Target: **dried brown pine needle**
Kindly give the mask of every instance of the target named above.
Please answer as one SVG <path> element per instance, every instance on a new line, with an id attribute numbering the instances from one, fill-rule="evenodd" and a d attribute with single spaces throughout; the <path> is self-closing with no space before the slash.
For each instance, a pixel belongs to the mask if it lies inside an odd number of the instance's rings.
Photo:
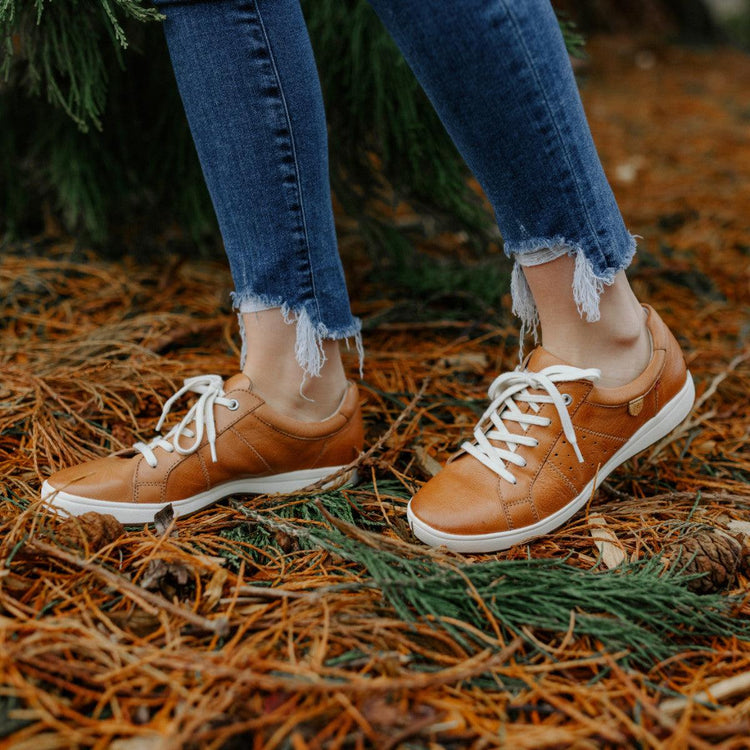
<path id="1" fill-rule="evenodd" d="M 0 263 L 2 346 L 0 353 L 0 738 L 15 748 L 60 747 L 332 748 L 413 746 L 550 748 L 746 746 L 750 645 L 729 634 L 675 639 L 673 655 L 647 664 L 636 664 L 625 649 L 609 649 L 581 625 L 601 615 L 594 602 L 570 610 L 557 630 L 522 625 L 513 633 L 497 624 L 503 602 L 479 596 L 476 576 L 498 562 L 564 558 L 580 575 L 616 575 L 620 564 L 708 565 L 713 580 L 720 562 L 736 609 L 726 615 L 738 624 L 748 620 L 747 572 L 715 529 L 746 533 L 750 469 L 750 372 L 746 310 L 750 158 L 741 109 L 750 62 L 737 51 L 705 53 L 667 47 L 660 52 L 661 75 L 653 77 L 631 63 L 637 49 L 629 39 L 590 43 L 594 73 L 584 93 L 602 158 L 631 229 L 644 237 L 631 277 L 637 293 L 657 307 L 682 340 L 702 400 L 687 431 L 664 443 L 656 455 L 639 456 L 610 477 L 589 510 L 544 539 L 497 555 L 460 556 L 440 551 L 426 553 L 431 565 L 461 569 L 473 620 L 460 608 L 409 621 L 401 616 L 365 566 L 334 550 L 304 544 L 304 534 L 332 527 L 309 498 L 243 498 L 158 527 L 121 529 L 101 516 L 66 520 L 46 515 L 35 501 L 41 480 L 57 468 L 149 438 L 163 401 L 186 376 L 202 372 L 233 373 L 239 343 L 227 293 L 230 283 L 224 263 L 171 262 L 161 267 L 103 260 L 61 243 L 5 252 Z M 403 519 L 407 499 L 465 437 L 484 407 L 485 388 L 500 369 L 516 366 L 515 322 L 504 312 L 469 321 L 446 307 L 424 323 L 396 315 L 414 300 L 384 299 L 368 287 L 369 267 L 352 267 L 354 308 L 365 319 L 367 362 L 362 390 L 369 443 L 384 443 L 361 464 L 362 485 L 326 498 L 325 508 L 354 543 L 376 556 L 387 552 L 407 561 L 421 554 Z M 243 508 L 290 524 L 271 531 L 242 512 Z M 420 242 L 428 253 L 455 242 L 449 234 Z M 363 242 L 343 220 L 344 245 L 357 251 Z M 636 153 L 637 180 L 625 176 Z"/>

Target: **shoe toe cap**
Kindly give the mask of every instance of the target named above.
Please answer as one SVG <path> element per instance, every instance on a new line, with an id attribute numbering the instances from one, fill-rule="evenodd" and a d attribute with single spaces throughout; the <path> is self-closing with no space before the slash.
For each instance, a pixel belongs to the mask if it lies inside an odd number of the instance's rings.
<path id="1" fill-rule="evenodd" d="M 124 465 L 126 459 L 110 457 L 94 460 L 56 472 L 45 481 L 42 491 L 43 499 L 51 498 L 54 503 L 54 495 L 58 493 L 76 497 L 96 500 L 132 502 L 132 467 Z"/>
<path id="2" fill-rule="evenodd" d="M 436 531 L 456 535 L 474 535 L 505 531 L 509 528 L 502 500 L 499 494 L 497 478 L 484 469 L 479 463 L 470 458 L 465 461 L 460 459 L 450 464 L 423 486 L 411 500 L 410 511 L 416 520 Z"/>

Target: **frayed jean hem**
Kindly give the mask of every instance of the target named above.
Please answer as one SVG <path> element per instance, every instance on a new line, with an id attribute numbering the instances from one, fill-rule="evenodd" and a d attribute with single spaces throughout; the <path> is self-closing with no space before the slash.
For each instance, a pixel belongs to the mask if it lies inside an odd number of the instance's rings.
<path id="1" fill-rule="evenodd" d="M 629 266 L 636 251 L 636 236 L 628 234 L 628 247 L 615 263 L 597 271 L 581 245 L 567 240 L 562 236 L 549 239 L 535 239 L 513 244 L 506 243 L 505 252 L 515 260 L 511 280 L 512 311 L 521 321 L 520 339 L 522 343 L 526 333 L 531 332 L 536 344 L 538 339 L 539 318 L 537 308 L 522 268 L 526 266 L 535 266 L 550 262 L 566 254 L 575 259 L 575 264 L 572 291 L 580 315 L 591 323 L 600 319 L 599 302 L 604 287 L 613 284 L 616 274 Z"/>
<path id="2" fill-rule="evenodd" d="M 233 306 L 237 311 L 242 345 L 240 359 L 240 368 L 244 367 L 247 351 L 247 343 L 242 314 L 246 313 L 278 308 L 287 324 L 296 325 L 295 357 L 302 370 L 305 377 L 319 377 L 326 360 L 323 344 L 324 340 L 345 340 L 348 348 L 352 338 L 357 351 L 360 377 L 363 377 L 364 353 L 361 330 L 362 324 L 358 318 L 353 317 L 350 325 L 340 328 L 330 328 L 321 322 L 315 323 L 304 306 L 294 308 L 279 298 L 251 293 L 231 292 Z"/>

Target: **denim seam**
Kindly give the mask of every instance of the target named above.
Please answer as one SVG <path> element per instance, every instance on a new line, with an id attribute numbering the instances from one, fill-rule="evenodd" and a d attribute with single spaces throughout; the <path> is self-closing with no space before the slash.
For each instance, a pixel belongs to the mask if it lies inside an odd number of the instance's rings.
<path id="1" fill-rule="evenodd" d="M 283 105 L 285 114 L 294 163 L 296 182 L 298 193 L 300 208 L 299 207 L 304 235 L 305 247 L 307 255 L 309 273 L 312 289 L 313 298 L 317 314 L 317 319 L 321 321 L 321 317 L 312 265 L 312 259 L 310 255 L 310 246 L 304 206 L 303 194 L 300 176 L 294 136 L 294 132 L 284 92 L 270 41 L 257 0 L 253 0 L 260 28 L 263 34 L 279 92 L 280 98 Z"/>
<path id="2" fill-rule="evenodd" d="M 562 151 L 580 203 L 586 218 L 586 224 L 591 232 L 593 227 L 587 205 L 583 198 L 581 188 L 572 166 L 569 153 L 564 143 L 560 129 L 548 100 L 547 95 L 534 66 L 520 26 L 507 0 L 502 0 L 511 22 L 514 26 L 528 64 L 549 115 L 550 120 L 553 124 Z M 601 256 L 607 259 L 600 245 L 597 232 L 592 232 L 596 248 Z"/>

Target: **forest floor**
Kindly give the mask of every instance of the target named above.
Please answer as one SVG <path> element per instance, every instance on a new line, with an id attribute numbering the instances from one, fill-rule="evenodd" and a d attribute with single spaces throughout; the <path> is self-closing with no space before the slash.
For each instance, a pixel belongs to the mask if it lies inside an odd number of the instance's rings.
<path id="1" fill-rule="evenodd" d="M 104 260 L 59 237 L 40 237 L 8 250 L 0 262 L 1 349 L 0 361 L 0 747 L 26 748 L 387 748 L 750 747 L 750 656 L 746 567 L 721 579 L 721 560 L 712 568 L 718 593 L 700 594 L 675 566 L 680 543 L 746 532 L 750 499 L 750 316 L 750 57 L 731 50 L 692 50 L 607 38 L 590 41 L 591 62 L 582 73 L 582 90 L 597 144 L 630 230 L 642 236 L 631 279 L 637 294 L 654 305 L 682 342 L 699 394 L 695 412 L 674 435 L 617 470 L 583 513 L 544 539 L 494 555 L 464 556 L 426 549 L 413 538 L 404 519 L 407 499 L 460 442 L 481 412 L 490 380 L 517 362 L 517 328 L 507 294 L 479 317 L 466 289 L 426 301 L 407 294 L 378 295 L 353 268 L 354 310 L 364 318 L 367 359 L 361 390 L 370 445 L 386 434 L 382 448 L 362 460 L 360 486 L 309 498 L 236 498 L 169 525 L 123 529 L 103 522 L 61 523 L 34 504 L 41 481 L 55 469 L 147 438 L 164 401 L 189 375 L 216 371 L 228 377 L 236 368 L 239 336 L 227 302 L 230 280 L 224 264 L 173 260 L 161 265 Z M 439 253 L 461 238 L 423 237 L 423 250 Z M 342 219 L 342 245 L 348 258 L 360 255 Z M 355 375 L 355 355 L 345 361 Z"/>

